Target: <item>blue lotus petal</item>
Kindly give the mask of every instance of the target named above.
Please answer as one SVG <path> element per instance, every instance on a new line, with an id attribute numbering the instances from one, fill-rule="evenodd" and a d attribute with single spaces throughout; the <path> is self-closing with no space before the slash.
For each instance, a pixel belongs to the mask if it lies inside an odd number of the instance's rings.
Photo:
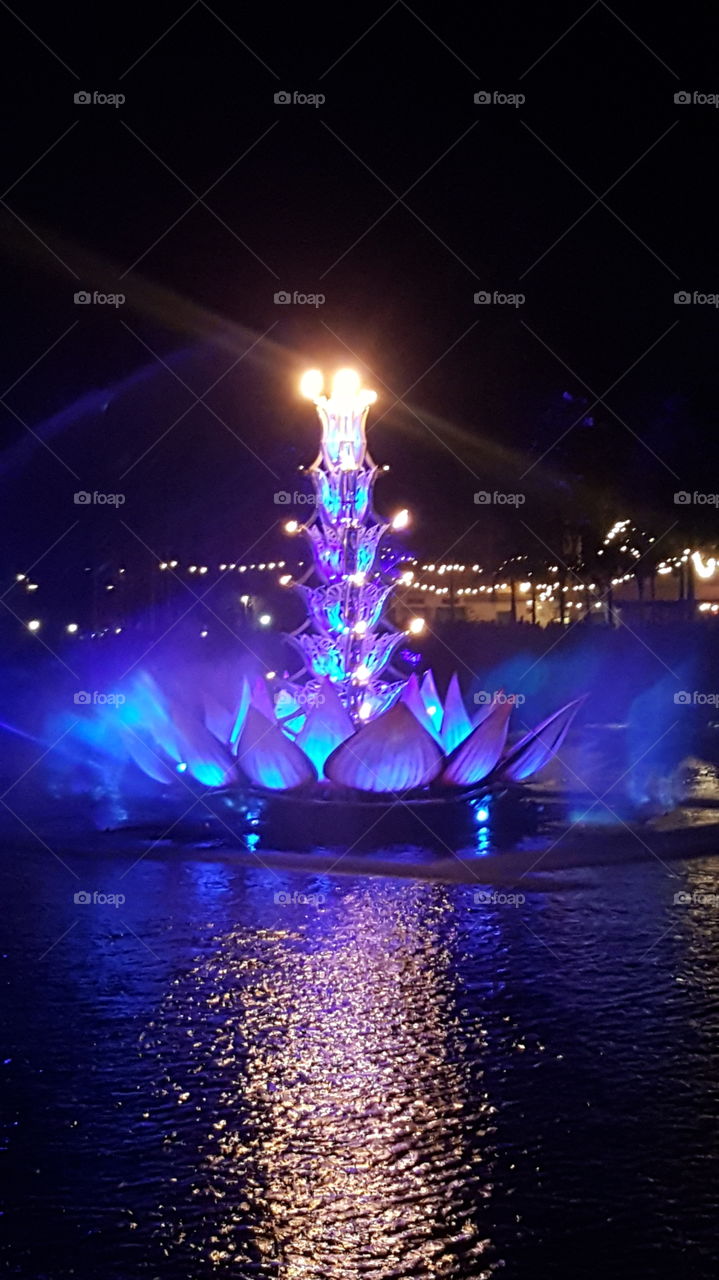
<path id="1" fill-rule="evenodd" d="M 468 737 L 472 730 L 472 724 L 464 705 L 457 676 L 455 672 L 451 678 L 446 694 L 442 724 L 442 743 L 445 752 L 448 756 Z"/>

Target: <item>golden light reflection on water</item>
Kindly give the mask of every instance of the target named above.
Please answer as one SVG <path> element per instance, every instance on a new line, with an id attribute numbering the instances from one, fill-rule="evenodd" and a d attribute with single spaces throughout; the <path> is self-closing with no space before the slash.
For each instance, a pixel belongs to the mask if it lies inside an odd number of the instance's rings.
<path id="1" fill-rule="evenodd" d="M 331 897 L 321 908 L 293 905 L 272 912 L 273 930 L 239 930 L 220 937 L 212 956 L 179 981 L 171 997 L 190 1043 L 202 1091 L 201 1124 L 206 1130 L 200 1144 L 196 1193 L 214 1209 L 202 1216 L 203 1229 L 190 1231 L 194 1253 L 221 1271 L 247 1264 L 287 1280 L 311 1277 L 490 1275 L 494 1267 L 478 1221 L 482 1200 L 491 1194 L 488 1165 L 466 1149 L 465 1126 L 470 1110 L 475 1134 L 491 1112 L 486 1098 L 470 1100 L 468 1070 L 454 999 L 451 950 L 451 908 L 441 886 L 373 884 Z M 171 1084 L 178 1102 L 198 1106 L 192 1089 L 175 1078 Z"/>

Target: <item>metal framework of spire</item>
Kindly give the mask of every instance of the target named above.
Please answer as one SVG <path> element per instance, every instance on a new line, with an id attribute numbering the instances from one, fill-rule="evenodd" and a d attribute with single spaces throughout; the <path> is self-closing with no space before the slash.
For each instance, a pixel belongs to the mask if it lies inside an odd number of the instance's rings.
<path id="1" fill-rule="evenodd" d="M 376 401 L 376 392 L 361 389 L 359 376 L 353 370 L 340 370 L 334 377 L 330 396 L 323 394 L 323 376 L 313 369 L 302 378 L 302 393 L 315 404 L 322 430 L 319 453 L 309 470 L 314 490 L 314 510 L 311 519 L 300 527 L 310 543 L 317 586 L 301 586 L 308 612 L 306 628 L 294 638 L 314 679 L 330 678 L 354 720 L 369 720 L 396 700 L 407 681 L 388 681 L 383 677 L 397 647 L 407 633 L 398 630 L 386 619 L 385 606 L 398 580 L 393 564 L 381 565 L 380 544 L 388 530 L 407 527 L 409 514 L 402 510 L 389 523 L 378 518 L 373 507 L 373 492 L 378 470 L 366 446 L 366 424 L 369 407 Z M 422 626 L 414 623 L 409 634 L 418 633 Z"/>

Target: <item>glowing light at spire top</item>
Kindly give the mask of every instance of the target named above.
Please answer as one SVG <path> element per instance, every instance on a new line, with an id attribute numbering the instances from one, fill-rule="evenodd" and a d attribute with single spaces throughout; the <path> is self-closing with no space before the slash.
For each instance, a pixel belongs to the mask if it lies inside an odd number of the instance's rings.
<path id="1" fill-rule="evenodd" d="M 332 389 L 332 398 L 338 400 L 343 399 L 353 399 L 356 395 L 360 388 L 360 378 L 356 371 L 351 369 L 342 369 L 337 371 L 333 378 Z"/>
<path id="2" fill-rule="evenodd" d="M 314 369 L 309 369 L 303 376 L 300 383 L 300 392 L 302 396 L 310 400 L 315 401 L 322 395 L 324 381 L 322 373 L 318 370 Z"/>

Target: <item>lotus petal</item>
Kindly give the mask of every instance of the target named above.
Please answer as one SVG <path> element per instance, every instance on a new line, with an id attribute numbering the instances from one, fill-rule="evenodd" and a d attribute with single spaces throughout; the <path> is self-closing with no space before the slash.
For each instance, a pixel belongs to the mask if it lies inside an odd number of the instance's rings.
<path id="1" fill-rule="evenodd" d="M 517 782 L 527 779 L 544 766 L 559 749 L 577 711 L 583 700 L 581 698 L 566 705 L 544 721 L 535 729 L 520 740 L 501 764 L 498 774 L 502 779 Z"/>
<path id="2" fill-rule="evenodd" d="M 422 697 L 416 673 L 413 673 L 408 681 L 400 699 L 400 703 L 408 707 L 422 727 L 441 745 L 441 735 L 438 727 L 428 713 L 426 705 Z"/>
<path id="3" fill-rule="evenodd" d="M 457 674 L 453 673 L 446 694 L 442 724 L 442 743 L 446 755 L 450 755 L 469 735 L 472 730 L 472 723 L 465 708 L 461 693 Z"/>
<path id="4" fill-rule="evenodd" d="M 124 744 L 131 758 L 141 771 L 154 780 L 164 785 L 176 782 L 177 779 L 171 768 L 161 757 L 159 748 L 153 748 L 148 745 L 128 728 L 121 726 L 120 732 Z"/>
<path id="5" fill-rule="evenodd" d="M 295 741 L 313 763 L 318 775 L 322 776 L 325 763 L 332 751 L 354 733 L 354 726 L 351 717 L 341 701 L 337 692 L 329 679 L 325 678 L 306 717 L 304 724 Z"/>
<path id="6" fill-rule="evenodd" d="M 250 705 L 238 742 L 237 760 L 240 767 L 251 782 L 270 790 L 290 790 L 317 779 L 315 769 L 306 755 L 294 742 L 290 741 L 276 723 L 257 710 L 254 705 Z"/>
<path id="7" fill-rule="evenodd" d="M 424 675 L 420 684 L 420 693 L 428 715 L 437 733 L 441 732 L 443 717 L 443 709 L 432 671 L 428 669 Z"/>
<path id="8" fill-rule="evenodd" d="M 442 755 L 431 734 L 421 725 L 407 704 L 400 701 L 362 728 L 333 751 L 325 765 L 325 775 L 335 783 L 362 791 L 386 793 L 401 792 L 427 784 L 437 777 L 442 765 Z"/>
<path id="9" fill-rule="evenodd" d="M 219 701 L 212 693 L 205 691 L 203 696 L 204 720 L 207 727 L 214 736 L 221 742 L 229 741 L 235 719 L 234 713 Z"/>
<path id="10" fill-rule="evenodd" d="M 478 784 L 494 769 L 501 756 L 506 740 L 511 703 L 495 701 L 488 715 L 454 751 L 439 781 L 444 785 L 466 786 Z"/>
<path id="11" fill-rule="evenodd" d="M 250 702 L 250 688 L 247 680 L 243 677 L 239 702 L 234 717 L 234 721 L 228 737 L 229 744 L 234 751 L 236 751 L 236 745 L 243 726 L 245 721 Z"/>
<path id="12" fill-rule="evenodd" d="M 504 693 L 504 689 L 498 689 L 493 695 L 484 690 L 474 694 L 475 701 L 481 695 L 482 701 L 477 704 L 477 708 L 471 718 L 472 727 L 476 727 L 484 721 L 492 711 L 496 701 Z"/>
<path id="13" fill-rule="evenodd" d="M 167 697 L 149 672 L 140 671 L 130 684 L 128 694 L 119 711 L 121 721 L 131 732 L 140 729 L 147 733 L 171 759 L 177 763 L 184 759 L 176 726 L 174 722 L 174 708 L 170 705 Z"/>
<path id="14" fill-rule="evenodd" d="M 223 786 L 233 779 L 234 763 L 227 747 L 218 741 L 202 721 L 186 712 L 178 712 L 178 740 L 182 754 L 182 760 L 187 766 L 187 772 L 203 785 L 211 787 Z"/>
<path id="15" fill-rule="evenodd" d="M 251 703 L 254 708 L 269 720 L 274 721 L 276 717 L 275 709 L 266 679 L 258 677 L 255 681 L 252 687 L 251 698 Z"/>

